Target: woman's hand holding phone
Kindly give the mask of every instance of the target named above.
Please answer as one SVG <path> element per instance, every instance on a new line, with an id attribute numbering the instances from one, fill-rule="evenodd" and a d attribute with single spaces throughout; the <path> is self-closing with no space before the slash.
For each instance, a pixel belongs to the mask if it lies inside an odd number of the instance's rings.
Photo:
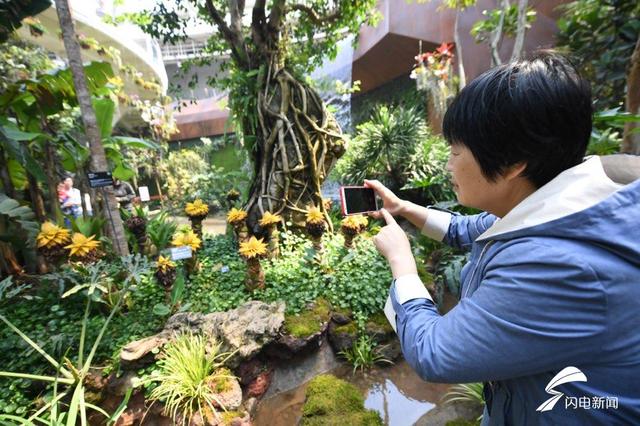
<path id="1" fill-rule="evenodd" d="M 383 208 L 392 215 L 398 215 L 402 213 L 404 202 L 380 182 L 376 180 L 364 180 L 364 186 L 373 189 L 374 191 L 383 202 Z M 380 211 L 369 213 L 369 215 L 379 220 L 383 217 Z"/>

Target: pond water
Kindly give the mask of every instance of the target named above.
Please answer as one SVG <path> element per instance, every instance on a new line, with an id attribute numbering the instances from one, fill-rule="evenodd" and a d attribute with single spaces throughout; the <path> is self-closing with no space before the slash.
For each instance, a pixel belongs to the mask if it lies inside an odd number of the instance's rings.
<path id="1" fill-rule="evenodd" d="M 451 385 L 424 382 L 403 359 L 401 359 L 392 366 L 374 369 L 368 372 L 353 374 L 351 367 L 345 363 L 328 372 L 347 381 L 359 388 L 365 398 L 365 407 L 379 412 L 384 424 L 390 426 L 402 426 L 413 425 L 427 413 L 437 408 L 443 408 L 430 414 L 438 414 L 429 420 L 423 419 L 417 424 L 427 424 L 444 423 L 451 412 L 451 405 L 445 408 L 442 400 Z M 255 426 L 290 426 L 298 424 L 305 397 L 306 383 L 298 387 L 261 400 L 257 410 L 254 422 Z M 443 305 L 439 311 L 444 314 L 451 310 L 457 303 L 456 297 L 445 291 Z M 459 417 L 456 413 L 451 418 Z"/>
<path id="2" fill-rule="evenodd" d="M 350 382 L 360 389 L 365 398 L 365 407 L 379 412 L 385 424 L 391 426 L 401 426 L 412 425 L 426 413 L 442 403 L 442 398 L 451 385 L 424 382 L 410 367 L 403 359 L 394 365 L 386 368 L 381 368 L 365 373 L 352 374 L 352 370 L 347 364 L 330 372 L 334 375 Z M 291 426 L 297 424 L 301 416 L 301 411 L 305 396 L 306 384 L 292 390 L 278 394 L 261 402 L 258 408 L 255 418 L 255 426 Z"/>

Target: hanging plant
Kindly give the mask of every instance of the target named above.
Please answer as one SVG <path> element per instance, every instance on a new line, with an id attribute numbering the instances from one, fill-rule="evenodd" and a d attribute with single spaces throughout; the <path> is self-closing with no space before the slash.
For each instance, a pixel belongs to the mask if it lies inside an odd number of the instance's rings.
<path id="1" fill-rule="evenodd" d="M 418 90 L 425 91 L 432 97 L 434 107 L 438 115 L 442 115 L 447 107 L 448 99 L 455 94 L 455 85 L 453 79 L 453 71 L 452 62 L 454 55 L 452 51 L 453 44 L 447 43 L 442 43 L 435 51 L 422 53 L 415 57 L 417 63 L 410 77 L 416 80 Z"/>
<path id="2" fill-rule="evenodd" d="M 23 19 L 22 23 L 28 26 L 30 33 L 33 37 L 39 37 L 43 35 L 46 31 L 45 27 L 44 27 L 39 19 L 32 17 L 28 17 Z"/>

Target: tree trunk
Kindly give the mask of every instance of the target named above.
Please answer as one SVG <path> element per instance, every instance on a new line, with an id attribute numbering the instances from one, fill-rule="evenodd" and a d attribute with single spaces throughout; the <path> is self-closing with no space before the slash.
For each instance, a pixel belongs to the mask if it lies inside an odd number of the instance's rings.
<path id="1" fill-rule="evenodd" d="M 80 49 L 76 36 L 74 25 L 67 0 L 55 0 L 56 7 L 70 68 L 72 72 L 74 84 L 86 133 L 90 143 L 91 159 L 91 165 L 92 171 L 108 171 L 108 164 L 105 153 L 92 104 L 92 99 L 87 86 Z M 112 187 L 106 187 L 105 209 L 113 222 L 113 226 L 106 226 L 107 232 L 113 243 L 114 247 L 119 255 L 127 255 L 129 251 L 122 221 L 120 217 Z"/>
<path id="2" fill-rule="evenodd" d="M 459 88 L 460 90 L 466 86 L 466 78 L 463 61 L 461 41 L 459 31 L 459 18 L 461 11 L 456 9 L 456 13 L 454 27 L 454 35 L 455 49 L 457 57 L 458 70 L 459 82 Z"/>
<path id="3" fill-rule="evenodd" d="M 28 172 L 25 174 L 27 175 L 29 194 L 34 213 L 35 213 L 36 217 L 40 223 L 43 223 L 47 218 L 45 207 L 41 192 L 36 179 L 33 175 Z M 59 204 L 57 198 L 56 199 L 56 204 Z"/>
<path id="4" fill-rule="evenodd" d="M 2 184 L 3 190 L 4 193 L 11 198 L 16 199 L 15 188 L 11 179 L 9 171 L 8 164 L 4 151 L 1 147 L 0 150 L 0 180 Z"/>
<path id="5" fill-rule="evenodd" d="M 326 211 L 320 190 L 322 183 L 339 157 L 345 153 L 345 143 L 340 128 L 334 117 L 327 111 L 323 102 L 313 88 L 295 79 L 286 69 L 278 69 L 275 58 L 272 62 L 274 71 L 267 73 L 258 97 L 258 129 L 256 137 L 256 148 L 253 153 L 254 175 L 246 208 L 248 214 L 247 223 L 252 233 L 261 233 L 258 221 L 265 211 L 282 215 L 285 222 L 290 221 L 296 228 L 304 227 L 306 211 L 309 206 L 316 206 L 323 212 L 329 227 L 331 222 Z"/>
<path id="6" fill-rule="evenodd" d="M 626 107 L 628 112 L 635 114 L 640 114 L 640 38 L 638 38 L 634 51 L 631 57 L 629 72 L 627 79 Z M 638 130 L 640 127 L 640 123 L 636 122 L 630 122 L 625 124 L 623 142 L 621 152 L 626 153 L 640 155 L 640 134 Z M 631 133 L 635 130 L 636 133 Z"/>
<path id="7" fill-rule="evenodd" d="M 503 36 L 504 23 L 505 17 L 510 6 L 509 0 L 502 0 L 500 5 L 502 12 L 496 29 L 492 32 L 490 46 L 492 62 L 493 66 L 501 65 L 502 61 L 500 57 L 499 50 Z"/>
<path id="8" fill-rule="evenodd" d="M 521 57 L 524 45 L 526 31 L 527 17 L 526 17 L 528 5 L 528 0 L 519 0 L 518 5 L 518 10 L 517 27 L 515 40 L 511 57 L 511 61 L 515 61 Z"/>
<path id="9" fill-rule="evenodd" d="M 53 216 L 59 224 L 63 222 L 63 216 L 57 192 L 57 186 L 59 181 L 56 177 L 55 154 L 50 142 L 46 141 L 44 145 L 45 159 L 45 173 L 47 182 L 50 207 Z"/>

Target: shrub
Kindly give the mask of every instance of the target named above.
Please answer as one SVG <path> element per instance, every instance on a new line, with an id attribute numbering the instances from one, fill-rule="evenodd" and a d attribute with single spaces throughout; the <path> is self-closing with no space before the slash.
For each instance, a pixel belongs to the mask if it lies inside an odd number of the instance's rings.
<path id="1" fill-rule="evenodd" d="M 157 369 L 145 380 L 159 383 L 151 392 L 150 399 L 163 401 L 165 405 L 165 412 L 176 421 L 182 416 L 182 424 L 189 424 L 190 419 L 197 411 L 204 415 L 209 409 L 211 413 L 216 413 L 216 406 L 224 408 L 217 395 L 225 390 L 227 381 L 234 378 L 222 366 L 231 354 L 220 352 L 220 344 L 215 343 L 208 345 L 207 338 L 201 335 L 184 334 L 165 346 L 163 350 L 163 355 L 157 363 Z"/>
<path id="2" fill-rule="evenodd" d="M 454 199 L 454 194 L 451 187 L 446 167 L 449 151 L 447 143 L 439 136 L 432 134 L 425 121 L 424 114 L 414 107 L 408 108 L 403 106 L 391 107 L 381 106 L 375 110 L 371 119 L 357 127 L 356 135 L 350 143 L 346 153 L 337 163 L 334 176 L 340 181 L 346 184 L 361 184 L 364 179 L 378 179 L 394 192 L 413 189 L 419 190 L 423 196 L 434 202 L 444 200 Z"/>

